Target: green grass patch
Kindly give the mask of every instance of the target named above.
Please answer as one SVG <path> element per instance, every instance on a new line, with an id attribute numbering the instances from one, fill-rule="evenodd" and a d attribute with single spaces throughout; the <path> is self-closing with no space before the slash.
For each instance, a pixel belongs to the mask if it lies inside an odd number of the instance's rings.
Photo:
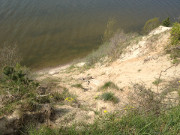
<path id="1" fill-rule="evenodd" d="M 113 94 L 115 93 L 110 92 L 106 92 L 102 94 L 99 98 L 102 100 L 106 101 L 110 101 L 114 103 L 118 103 L 119 101 L 119 99 Z"/>
<path id="2" fill-rule="evenodd" d="M 107 82 L 97 90 L 101 90 L 99 91 L 103 90 L 106 90 L 110 88 L 113 89 L 119 90 L 119 87 L 117 85 L 110 81 Z"/>
<path id="3" fill-rule="evenodd" d="M 154 84 L 156 86 L 157 86 L 164 81 L 162 79 L 158 79 L 158 77 L 156 80 L 151 83 Z"/>
<path id="4" fill-rule="evenodd" d="M 47 127 L 43 127 L 37 130 L 38 129 L 34 130 L 32 128 L 29 132 L 30 135 L 39 135 L 44 134 L 42 135 L 47 135 L 51 134 L 52 135 L 128 135 L 132 134 L 137 135 L 161 135 L 159 134 L 166 135 L 176 135 L 180 133 L 180 106 L 177 106 L 168 111 L 160 113 L 162 114 L 158 116 L 156 115 L 152 115 L 150 112 L 148 115 L 144 115 L 143 112 L 133 111 L 128 112 L 126 116 L 121 116 L 121 112 L 114 114 L 110 114 L 110 113 L 96 120 L 95 123 L 91 124 L 87 124 L 81 123 L 73 125 L 70 127 L 62 127 L 59 129 L 51 129 Z"/>

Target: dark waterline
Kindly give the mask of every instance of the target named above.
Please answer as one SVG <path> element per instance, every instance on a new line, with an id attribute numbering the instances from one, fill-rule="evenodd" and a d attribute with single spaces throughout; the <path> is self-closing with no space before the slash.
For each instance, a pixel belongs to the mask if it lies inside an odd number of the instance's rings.
<path id="1" fill-rule="evenodd" d="M 102 41 L 101 40 L 107 23 L 110 18 L 115 18 L 118 23 L 118 27 L 123 29 L 126 31 L 139 31 L 140 29 L 149 18 L 160 17 L 161 20 L 167 17 L 171 17 L 171 21 L 175 21 L 180 15 L 180 0 L 0 0 L 0 47 L 4 44 L 17 44 L 22 55 L 24 64 L 33 68 L 42 68 L 60 65 L 61 64 L 65 64 L 75 59 L 81 58 L 85 56 L 93 50 L 98 48 Z"/>

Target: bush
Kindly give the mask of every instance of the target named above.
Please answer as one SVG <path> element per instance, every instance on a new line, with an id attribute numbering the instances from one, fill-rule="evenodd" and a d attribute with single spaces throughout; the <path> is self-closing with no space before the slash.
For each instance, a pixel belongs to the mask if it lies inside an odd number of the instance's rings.
<path id="1" fill-rule="evenodd" d="M 15 67 L 7 66 L 3 68 L 2 76 L 4 77 L 0 78 L 0 94 L 2 98 L 3 99 L 1 104 L 3 109 L 1 110 L 0 111 L 0 116 L 4 114 L 12 112 L 16 107 L 18 105 L 23 104 L 28 104 L 28 102 L 23 102 L 21 101 L 28 99 L 26 100 L 34 99 L 34 101 L 37 94 L 36 91 L 35 91 L 39 84 L 36 82 L 30 79 L 29 76 L 28 72 L 25 69 L 25 68 L 17 64 Z M 29 105 L 25 105 L 27 106 Z"/>
<path id="2" fill-rule="evenodd" d="M 162 100 L 158 93 L 153 92 L 150 88 L 146 88 L 143 84 L 134 84 L 133 86 L 134 92 L 130 96 L 130 100 L 132 105 L 137 107 L 141 113 L 141 111 L 148 112 L 152 112 L 156 114 L 159 114 L 162 109 L 163 111 L 164 107 L 164 106 L 161 101 Z"/>
<path id="3" fill-rule="evenodd" d="M 145 24 L 143 28 L 143 32 L 144 34 L 148 34 L 150 32 L 154 29 L 158 27 L 160 24 L 159 18 L 155 18 L 148 20 Z"/>
<path id="4" fill-rule="evenodd" d="M 179 64 L 180 60 L 179 61 L 180 55 L 180 23 L 174 23 L 174 24 L 171 31 L 171 44 L 166 47 L 166 51 L 169 55 L 170 53 L 170 57 L 173 61 L 173 64 Z"/>
<path id="5" fill-rule="evenodd" d="M 22 67 L 18 64 L 14 67 L 7 66 L 3 68 L 3 72 L 4 78 L 2 79 L 1 80 L 2 85 L 5 85 L 6 89 L 8 89 L 11 94 L 16 93 L 21 94 L 19 95 L 23 94 L 22 95 L 29 91 L 30 90 L 38 86 L 38 83 L 36 83 L 32 80 L 31 80 L 26 72 L 23 67 Z"/>
<path id="6" fill-rule="evenodd" d="M 174 23 L 174 24 L 171 31 L 171 44 L 177 46 L 175 45 L 180 45 L 180 23 Z"/>
<path id="7" fill-rule="evenodd" d="M 165 19 L 162 23 L 162 25 L 166 27 L 170 27 L 171 24 L 170 19 L 169 17 Z"/>

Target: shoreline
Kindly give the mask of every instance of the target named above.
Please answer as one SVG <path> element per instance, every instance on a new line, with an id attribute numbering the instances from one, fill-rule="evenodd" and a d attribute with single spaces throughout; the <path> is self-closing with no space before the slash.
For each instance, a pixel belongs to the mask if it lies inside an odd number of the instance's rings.
<path id="1" fill-rule="evenodd" d="M 59 73 L 61 71 L 66 69 L 72 65 L 75 65 L 79 67 L 83 66 L 85 63 L 83 60 L 84 58 L 76 60 L 75 60 L 66 64 L 60 65 L 53 67 L 42 68 L 42 69 L 35 71 L 35 73 L 37 73 L 39 75 L 47 74 L 52 75 Z"/>

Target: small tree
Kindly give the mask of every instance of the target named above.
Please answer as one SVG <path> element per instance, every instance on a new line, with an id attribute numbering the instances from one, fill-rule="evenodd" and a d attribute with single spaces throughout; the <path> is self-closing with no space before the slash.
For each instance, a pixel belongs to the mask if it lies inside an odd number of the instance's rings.
<path id="1" fill-rule="evenodd" d="M 169 17 L 165 19 L 162 23 L 162 25 L 166 27 L 170 27 L 171 24 L 170 19 Z"/>

